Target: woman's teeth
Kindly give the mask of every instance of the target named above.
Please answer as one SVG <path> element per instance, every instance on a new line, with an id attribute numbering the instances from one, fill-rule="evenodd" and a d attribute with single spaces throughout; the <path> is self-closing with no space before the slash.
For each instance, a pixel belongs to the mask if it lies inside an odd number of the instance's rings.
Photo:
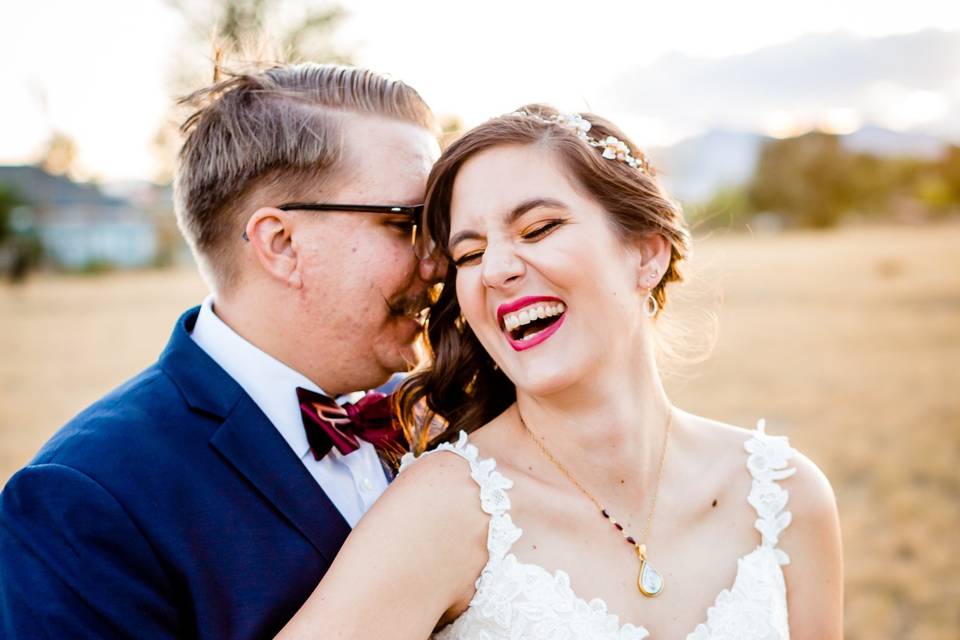
<path id="1" fill-rule="evenodd" d="M 521 326 L 529 324 L 535 320 L 557 316 L 563 313 L 566 307 L 562 302 L 552 304 L 544 304 L 528 307 L 520 311 L 504 315 L 503 320 L 506 331 L 512 331 Z"/>

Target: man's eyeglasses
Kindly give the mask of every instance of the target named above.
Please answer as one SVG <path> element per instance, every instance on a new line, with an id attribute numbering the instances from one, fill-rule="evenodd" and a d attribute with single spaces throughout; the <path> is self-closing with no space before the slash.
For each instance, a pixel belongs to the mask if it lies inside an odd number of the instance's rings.
<path id="1" fill-rule="evenodd" d="M 294 203 L 281 204 L 275 208 L 285 211 L 301 210 L 310 211 L 333 211 L 405 216 L 409 218 L 411 226 L 411 245 L 416 256 L 421 259 L 425 258 L 430 255 L 431 249 L 418 232 L 424 208 L 424 205 L 414 205 L 410 206 L 398 205 L 370 205 L 348 204 L 302 203 Z M 243 239 L 249 241 L 246 231 L 243 232 Z"/>

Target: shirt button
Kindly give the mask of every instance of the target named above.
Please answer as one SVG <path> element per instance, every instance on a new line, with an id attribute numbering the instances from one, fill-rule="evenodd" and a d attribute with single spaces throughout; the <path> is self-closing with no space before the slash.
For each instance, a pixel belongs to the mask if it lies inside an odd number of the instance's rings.
<path id="1" fill-rule="evenodd" d="M 369 478 L 365 477 L 361 480 L 361 486 L 363 490 L 368 491 L 372 491 L 373 487 L 372 483 Z"/>

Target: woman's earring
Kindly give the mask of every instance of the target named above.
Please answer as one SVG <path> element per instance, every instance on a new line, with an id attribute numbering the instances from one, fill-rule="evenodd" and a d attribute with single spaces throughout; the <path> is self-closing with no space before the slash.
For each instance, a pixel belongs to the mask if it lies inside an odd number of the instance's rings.
<path id="1" fill-rule="evenodd" d="M 656 299 L 651 292 L 649 292 L 644 300 L 644 310 L 647 315 L 651 317 L 655 316 L 659 310 L 659 305 Z"/>
<path id="2" fill-rule="evenodd" d="M 651 317 L 655 316 L 659 310 L 659 305 L 652 293 L 654 287 L 658 284 L 656 280 L 659 271 L 655 268 L 647 277 L 647 294 L 644 300 L 644 310 L 647 315 Z"/>
<path id="3" fill-rule="evenodd" d="M 651 289 L 657 284 L 656 279 L 658 275 L 658 270 L 654 269 L 651 273 L 649 273 L 646 279 L 646 288 Z"/>

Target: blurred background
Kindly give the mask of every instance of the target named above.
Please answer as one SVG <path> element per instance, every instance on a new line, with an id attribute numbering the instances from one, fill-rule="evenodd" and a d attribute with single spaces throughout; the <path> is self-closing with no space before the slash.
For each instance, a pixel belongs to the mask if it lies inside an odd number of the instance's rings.
<path id="1" fill-rule="evenodd" d="M 845 545 L 847 639 L 960 639 L 960 240 L 960 11 L 950 2 L 877 3 L 855 0 L 699 3 L 539 2 L 342 1 L 338 4 L 288 0 L 93 0 L 84 3 L 39 0 L 0 4 L 0 67 L 5 84 L 0 112 L 0 482 L 12 475 L 67 418 L 156 359 L 178 314 L 206 295 L 173 220 L 170 184 L 180 118 L 174 98 L 211 81 L 215 41 L 230 51 L 256 51 L 249 43 L 264 42 L 286 59 L 352 62 L 390 73 L 415 86 L 442 117 L 449 140 L 458 131 L 528 102 L 550 102 L 567 111 L 594 111 L 613 120 L 647 151 L 669 189 L 682 201 L 694 231 L 695 253 L 664 325 L 682 328 L 681 340 L 698 346 L 717 324 L 716 346 L 703 364 L 669 366 L 668 390 L 679 407 L 750 428 L 760 416 L 822 467 L 837 493 Z"/>

